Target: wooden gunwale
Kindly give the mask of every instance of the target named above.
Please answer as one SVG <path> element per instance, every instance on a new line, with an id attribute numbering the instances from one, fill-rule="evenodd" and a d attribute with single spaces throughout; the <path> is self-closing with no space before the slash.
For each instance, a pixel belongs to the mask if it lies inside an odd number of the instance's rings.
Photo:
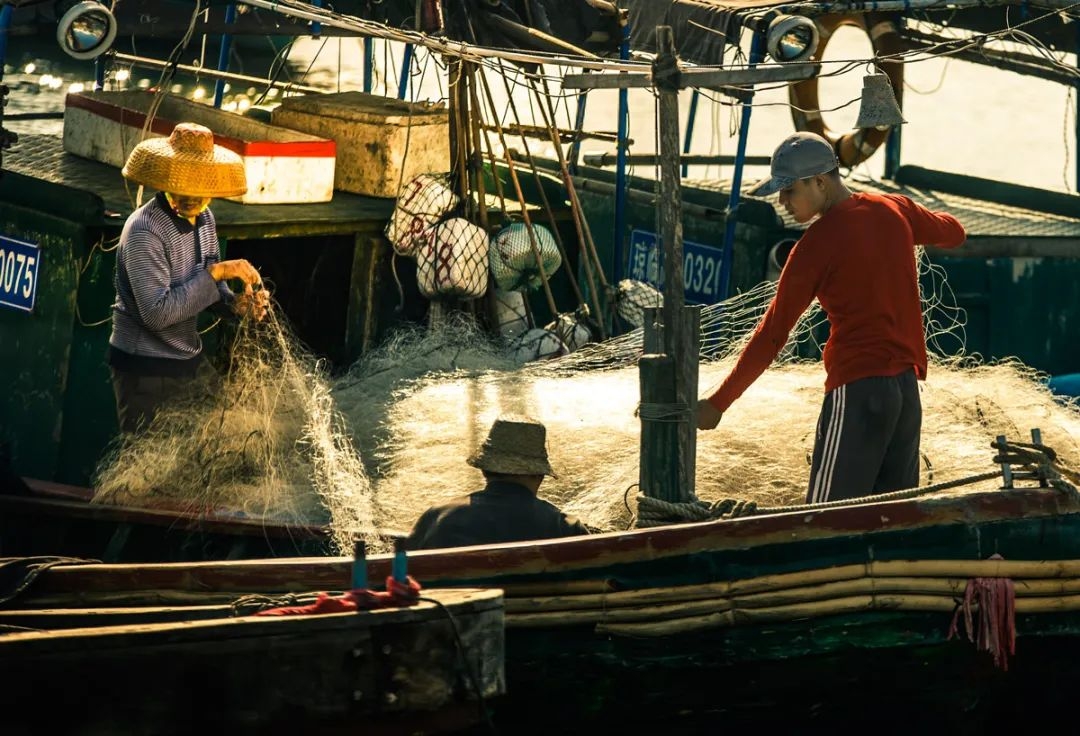
<path id="1" fill-rule="evenodd" d="M 995 522 L 1057 520 L 1080 511 L 1080 503 L 1056 491 L 1043 489 L 1024 489 L 917 499 L 671 526 L 579 538 L 410 553 L 409 573 L 426 585 L 454 581 L 484 580 L 484 585 L 540 584 L 541 579 L 591 580 L 590 585 L 603 586 L 614 567 L 708 553 L 745 551 L 785 543 L 862 537 L 879 532 L 909 532 L 950 525 L 976 526 Z M 348 584 L 352 559 L 339 557 L 241 561 L 115 565 L 59 566 L 43 572 L 33 586 L 33 596 L 136 591 L 218 591 L 266 593 L 340 589 Z M 379 581 L 390 573 L 390 555 L 377 555 L 368 559 L 370 580 Z"/>

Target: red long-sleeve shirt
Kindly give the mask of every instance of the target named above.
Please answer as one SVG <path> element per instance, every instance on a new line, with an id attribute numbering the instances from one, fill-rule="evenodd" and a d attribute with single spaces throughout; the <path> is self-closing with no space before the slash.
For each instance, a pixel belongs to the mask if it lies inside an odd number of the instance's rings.
<path id="1" fill-rule="evenodd" d="M 730 374 L 708 400 L 722 413 L 762 374 L 784 346 L 791 330 L 815 296 L 830 320 L 830 335 L 822 354 L 826 373 L 825 391 L 868 377 L 896 375 L 913 367 L 921 380 L 926 376 L 927 358 L 914 248 L 918 244 L 948 248 L 960 246 L 967 236 L 961 224 L 950 214 L 933 212 L 902 195 L 858 193 L 832 207 L 806 230 L 790 254 L 780 277 L 776 295 Z"/>

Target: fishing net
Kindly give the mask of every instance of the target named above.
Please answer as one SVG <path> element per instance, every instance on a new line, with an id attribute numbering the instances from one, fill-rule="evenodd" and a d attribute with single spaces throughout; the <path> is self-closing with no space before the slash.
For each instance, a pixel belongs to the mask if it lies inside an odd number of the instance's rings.
<path id="1" fill-rule="evenodd" d="M 404 329 L 332 381 L 301 351 L 280 322 L 242 331 L 232 349 L 237 361 L 213 405 L 162 416 L 143 439 L 123 445 L 98 482 L 100 499 L 147 507 L 163 501 L 297 522 L 330 522 L 343 550 L 356 531 L 378 550 L 388 532 L 407 532 L 425 508 L 483 487 L 482 475 L 464 462 L 500 414 L 528 414 L 547 424 L 550 458 L 559 478 L 545 480 L 539 494 L 599 530 L 625 529 L 632 523 L 638 476 L 640 420 L 634 415 L 640 395 L 636 361 L 643 347 L 640 329 L 553 359 L 523 363 L 503 339 L 480 332 L 468 319 L 449 317 L 436 329 Z M 920 260 L 930 287 L 924 295 L 928 345 L 933 353 L 927 381 L 921 385 L 924 412 L 921 485 L 993 471 L 991 441 L 998 435 L 1025 442 L 1035 426 L 1066 467 L 1080 468 L 1080 410 L 1051 396 L 1041 375 L 1015 361 L 984 365 L 976 357 L 948 358 L 963 342 L 962 313 L 955 309 L 941 271 Z M 798 323 L 779 360 L 726 413 L 717 430 L 698 433 L 697 496 L 703 500 L 744 499 L 765 507 L 803 502 L 825 375 L 819 359 L 825 318 L 815 304 Z M 774 293 L 775 283 L 766 283 L 702 311 L 701 394 L 724 378 Z M 948 492 L 999 487 L 997 481 Z"/>
<path id="2" fill-rule="evenodd" d="M 484 230 L 463 218 L 452 218 L 431 227 L 427 232 L 423 243 L 416 251 L 418 285 L 422 294 L 429 299 L 439 298 L 474 299 L 483 295 L 487 290 L 488 276 L 488 238 Z"/>
<path id="3" fill-rule="evenodd" d="M 319 363 L 306 352 L 273 311 L 262 324 L 243 323 L 236 334 L 232 352 L 234 359 L 225 376 L 208 391 L 163 408 L 145 431 L 136 436 L 120 436 L 99 467 L 95 482 L 95 502 L 249 518 L 286 524 L 332 526 L 341 549 L 348 548 L 351 533 L 360 533 L 379 548 L 371 486 L 331 395 L 331 386 Z"/>
<path id="4" fill-rule="evenodd" d="M 551 277 L 561 264 L 561 255 L 551 231 L 541 225 L 527 225 L 523 223 L 513 223 L 503 228 L 492 238 L 490 253 L 491 272 L 499 288 L 508 291 L 540 287 L 543 279 Z"/>
<path id="5" fill-rule="evenodd" d="M 417 250 L 428 242 L 428 231 L 458 206 L 460 199 L 448 186 L 444 176 L 424 174 L 416 177 L 403 186 L 386 229 L 387 238 L 399 254 L 413 257 Z"/>
<path id="6" fill-rule="evenodd" d="M 618 283 L 616 290 L 615 305 L 616 314 L 631 327 L 641 327 L 644 323 L 644 311 L 647 307 L 663 307 L 663 297 L 661 292 L 647 283 L 630 279 L 624 279 Z"/>

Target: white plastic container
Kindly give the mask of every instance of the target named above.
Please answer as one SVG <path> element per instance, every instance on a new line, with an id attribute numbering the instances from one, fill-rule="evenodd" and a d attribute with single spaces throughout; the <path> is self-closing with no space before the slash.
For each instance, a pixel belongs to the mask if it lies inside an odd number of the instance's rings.
<path id="1" fill-rule="evenodd" d="M 141 91 L 68 93 L 65 104 L 63 148 L 70 153 L 121 168 L 134 146 L 146 138 L 167 137 L 178 122 L 194 122 L 214 131 L 214 142 L 240 155 L 244 162 L 248 189 L 244 195 L 230 199 L 247 204 L 325 203 L 332 199 L 337 145 L 331 140 L 276 126 L 173 95 L 164 95 L 144 139 L 143 130 L 155 93 Z"/>

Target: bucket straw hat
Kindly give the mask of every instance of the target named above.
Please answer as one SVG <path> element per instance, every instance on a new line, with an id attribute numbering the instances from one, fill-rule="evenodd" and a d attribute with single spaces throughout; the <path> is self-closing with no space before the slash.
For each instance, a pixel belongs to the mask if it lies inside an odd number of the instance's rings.
<path id="1" fill-rule="evenodd" d="M 501 417 L 494 422 L 484 443 L 467 461 L 469 465 L 494 473 L 513 475 L 546 475 L 557 478 L 549 463 L 546 447 L 546 428 L 541 422 L 525 417 Z"/>
<path id="2" fill-rule="evenodd" d="M 191 197 L 228 197 L 241 195 L 248 191 L 243 161 L 238 155 L 219 145 L 215 145 L 212 130 L 194 123 L 178 123 L 167 138 L 156 138 L 141 142 L 133 149 L 122 171 L 123 175 L 139 184 L 164 192 Z"/>

